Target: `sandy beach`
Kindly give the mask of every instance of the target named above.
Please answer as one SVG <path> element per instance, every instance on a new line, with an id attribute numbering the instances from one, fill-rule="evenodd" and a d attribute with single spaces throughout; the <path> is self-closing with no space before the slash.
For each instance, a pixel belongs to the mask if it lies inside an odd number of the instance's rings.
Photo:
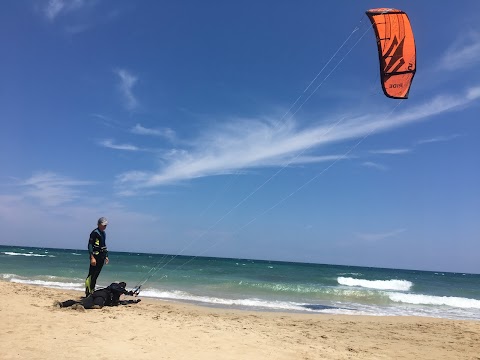
<path id="1" fill-rule="evenodd" d="M 155 359 L 369 359 L 480 359 L 480 322 L 413 317 L 390 317 L 290 314 L 271 312 L 256 312 L 202 307 L 186 304 L 144 299 L 138 304 L 83 311 L 52 306 L 55 300 L 79 299 L 80 292 L 58 290 L 0 281 L 0 359 L 115 359 L 122 358 Z"/>

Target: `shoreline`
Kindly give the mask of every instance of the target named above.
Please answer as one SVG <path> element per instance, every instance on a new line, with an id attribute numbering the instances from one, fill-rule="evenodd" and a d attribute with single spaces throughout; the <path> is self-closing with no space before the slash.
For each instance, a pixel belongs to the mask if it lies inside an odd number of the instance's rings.
<path id="1" fill-rule="evenodd" d="M 98 286 L 106 286 L 121 279 L 132 287 L 143 283 L 141 296 L 175 302 L 195 304 L 201 306 L 264 312 L 278 312 L 341 315 L 394 316 L 411 316 L 480 321 L 480 291 L 478 287 L 480 275 L 465 276 L 443 273 L 412 272 L 400 269 L 375 268 L 321 264 L 286 263 L 251 260 L 239 261 L 226 258 L 188 257 L 182 260 L 172 258 L 168 264 L 163 264 L 161 273 L 152 278 L 150 273 L 152 266 L 165 260 L 164 255 L 148 254 L 135 254 L 116 252 L 113 260 L 103 272 Z M 84 291 L 85 259 L 77 252 L 47 248 L 37 249 L 2 247 L 5 251 L 0 254 L 3 280 L 64 290 Z"/>
<path id="2" fill-rule="evenodd" d="M 83 311 L 54 307 L 53 302 L 79 298 L 78 291 L 67 291 L 8 282 L 0 280 L 0 319 L 2 326 L 0 332 L 0 353 L 3 359 L 41 359 L 60 358 L 81 359 L 92 356 L 104 359 L 132 356 L 142 359 L 335 359 L 480 359 L 480 322 L 471 320 L 455 320 L 415 317 L 312 314 L 241 310 L 212 307 L 140 297 L 142 301 L 138 304 Z"/>
<path id="3" fill-rule="evenodd" d="M 349 316 L 398 317 L 414 317 L 438 319 L 476 321 L 480 321 L 478 314 L 474 317 L 464 317 L 451 313 L 446 315 L 446 311 L 441 315 L 429 313 L 425 311 L 421 312 L 419 311 L 407 313 L 406 311 L 374 311 L 356 308 L 355 305 L 344 306 L 319 304 L 296 304 L 296 308 L 274 305 L 275 306 L 261 305 L 241 304 L 242 300 L 231 301 L 231 303 L 219 301 L 212 301 L 200 300 L 192 298 L 172 297 L 161 297 L 149 295 L 142 295 L 150 290 L 142 292 L 140 298 L 155 301 L 163 301 L 169 303 L 187 304 L 195 306 L 213 309 L 222 309 L 236 311 L 244 311 L 267 313 L 306 314 L 312 316 L 323 316 L 325 315 L 338 316 L 344 315 Z M 84 290 L 76 288 L 62 287 L 43 284 L 39 284 L 26 281 L 12 281 L 5 278 L 3 281 L 56 290 L 63 292 L 71 292 L 73 296 L 79 297 L 84 295 Z M 97 290 L 101 288 L 97 286 Z M 127 285 L 127 290 L 130 289 Z M 221 298 L 219 300 L 225 300 Z"/>

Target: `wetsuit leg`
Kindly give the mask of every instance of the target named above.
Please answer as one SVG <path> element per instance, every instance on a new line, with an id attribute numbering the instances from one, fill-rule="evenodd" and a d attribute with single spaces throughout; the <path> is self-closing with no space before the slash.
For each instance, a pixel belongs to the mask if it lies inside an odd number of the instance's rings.
<path id="1" fill-rule="evenodd" d="M 100 296 L 95 293 L 95 294 L 90 295 L 82 300 L 81 303 L 85 309 L 91 309 L 95 307 L 93 306 L 97 306 L 101 308 L 104 306 L 105 300 L 102 296 Z"/>
<path id="2" fill-rule="evenodd" d="M 60 305 L 63 309 L 65 307 L 69 307 L 77 303 L 79 303 L 78 301 L 72 300 L 66 300 L 68 301 L 61 302 Z"/>
<path id="3" fill-rule="evenodd" d="M 100 306 L 101 309 L 103 307 L 105 303 L 105 299 L 103 297 L 99 296 L 94 298 L 94 305 L 96 305 Z"/>
<path id="4" fill-rule="evenodd" d="M 95 256 L 96 261 L 96 265 L 94 266 L 90 265 L 89 269 L 89 273 L 85 282 L 86 289 L 85 290 L 86 296 L 87 296 L 95 291 L 96 282 L 99 275 L 103 267 L 105 260 L 105 258 L 101 256 Z"/>
<path id="5" fill-rule="evenodd" d="M 90 295 L 83 299 L 82 299 L 81 303 L 85 309 L 91 309 L 93 307 L 94 303 L 94 297 L 91 295 Z"/>

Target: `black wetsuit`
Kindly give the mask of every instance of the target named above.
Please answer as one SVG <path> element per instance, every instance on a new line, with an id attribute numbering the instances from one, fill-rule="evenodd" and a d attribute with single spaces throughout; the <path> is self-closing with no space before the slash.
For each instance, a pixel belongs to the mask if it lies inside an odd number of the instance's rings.
<path id="1" fill-rule="evenodd" d="M 133 300 L 127 301 L 120 301 L 121 294 L 134 296 L 132 295 L 136 294 L 132 291 L 128 291 L 125 289 L 126 283 L 112 283 L 106 288 L 100 289 L 93 292 L 93 293 L 79 301 L 72 300 L 68 300 L 60 303 L 61 308 L 71 306 L 75 304 L 80 304 L 86 309 L 90 309 L 97 304 L 97 307 L 101 308 L 104 306 L 116 306 L 120 304 L 125 304 L 136 303 L 140 301 L 140 299 Z"/>
<path id="2" fill-rule="evenodd" d="M 91 232 L 89 239 L 88 245 L 89 257 L 93 255 L 96 260 L 96 265 L 94 266 L 90 264 L 89 271 L 88 275 L 85 282 L 86 289 L 85 290 L 85 295 L 87 296 L 92 293 L 95 289 L 96 282 L 105 262 L 105 260 L 108 256 L 108 252 L 106 244 L 106 233 L 102 231 L 97 228 Z"/>

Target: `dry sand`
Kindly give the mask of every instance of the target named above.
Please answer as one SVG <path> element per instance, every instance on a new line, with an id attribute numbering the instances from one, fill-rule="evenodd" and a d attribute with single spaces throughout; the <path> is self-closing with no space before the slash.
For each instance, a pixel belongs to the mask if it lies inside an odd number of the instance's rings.
<path id="1" fill-rule="evenodd" d="M 69 308 L 57 308 L 53 306 L 55 300 L 79 299 L 80 293 L 57 290 L 0 281 L 0 359 L 163 359 L 276 359 L 414 359 L 418 360 L 435 359 L 480 359 L 480 321 L 459 321 L 414 317 L 386 317 L 272 313 L 208 308 L 178 303 L 144 299 L 139 304 L 82 311 Z"/>

